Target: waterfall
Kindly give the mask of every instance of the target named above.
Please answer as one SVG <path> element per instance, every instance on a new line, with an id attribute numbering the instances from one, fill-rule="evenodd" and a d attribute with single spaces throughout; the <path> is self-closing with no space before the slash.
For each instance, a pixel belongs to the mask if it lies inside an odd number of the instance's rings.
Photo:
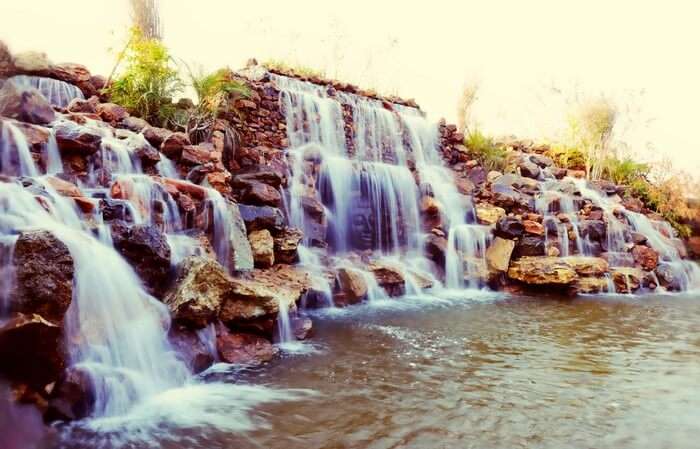
<path id="1" fill-rule="evenodd" d="M 52 105 L 63 108 L 67 107 L 73 99 L 85 99 L 82 91 L 77 87 L 66 82 L 46 77 L 23 75 L 17 75 L 9 79 L 19 86 L 28 87 L 33 87 L 40 91 L 43 95 Z"/>

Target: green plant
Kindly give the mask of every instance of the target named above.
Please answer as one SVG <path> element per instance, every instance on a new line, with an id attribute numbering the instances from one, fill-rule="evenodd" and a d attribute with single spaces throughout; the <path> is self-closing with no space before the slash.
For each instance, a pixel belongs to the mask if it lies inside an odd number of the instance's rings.
<path id="1" fill-rule="evenodd" d="M 124 59 L 126 63 L 126 67 L 106 90 L 112 101 L 125 107 L 131 113 L 141 117 L 153 124 L 160 126 L 166 126 L 175 113 L 175 107 L 172 102 L 172 98 L 183 90 L 183 84 L 166 47 L 158 40 L 145 38 L 138 28 L 134 27 L 131 32 L 131 36 L 125 49 L 119 56 L 119 60 Z"/>
<path id="2" fill-rule="evenodd" d="M 578 148 L 562 144 L 551 144 L 547 155 L 554 160 L 559 167 L 576 170 L 585 170 L 585 156 Z"/>
<path id="3" fill-rule="evenodd" d="M 635 180 L 647 176 L 650 170 L 650 165 L 636 162 L 629 157 L 627 157 L 620 159 L 613 157 L 607 157 L 602 163 L 602 176 L 618 184 L 629 184 Z"/>
<path id="4" fill-rule="evenodd" d="M 326 77 L 325 71 L 298 64 L 292 64 L 284 61 L 272 59 L 262 63 L 263 66 L 269 70 L 275 71 L 286 74 L 303 77 L 327 78 Z"/>
<path id="5" fill-rule="evenodd" d="M 494 170 L 499 171 L 504 171 L 507 165 L 507 150 L 501 146 L 497 145 L 491 137 L 487 136 L 478 129 L 473 129 L 465 138 L 464 144 L 469 149 L 484 168 L 485 170 L 490 171 Z"/>

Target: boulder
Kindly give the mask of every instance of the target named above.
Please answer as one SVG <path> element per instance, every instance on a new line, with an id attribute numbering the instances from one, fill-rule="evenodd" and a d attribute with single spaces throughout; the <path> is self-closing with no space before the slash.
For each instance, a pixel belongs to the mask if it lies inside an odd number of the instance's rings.
<path id="1" fill-rule="evenodd" d="M 23 73 L 45 73 L 49 71 L 52 64 L 46 53 L 35 51 L 26 51 L 14 55 L 14 64 L 18 72 Z"/>
<path id="2" fill-rule="evenodd" d="M 609 283 L 608 279 L 604 278 L 596 277 L 579 277 L 573 285 L 573 288 L 576 293 L 585 294 L 590 294 L 608 292 L 609 288 Z"/>
<path id="3" fill-rule="evenodd" d="M 615 288 L 618 293 L 632 293 L 640 288 L 643 275 L 642 271 L 637 268 L 627 267 L 611 267 L 611 273 Z"/>
<path id="4" fill-rule="evenodd" d="M 72 183 L 54 176 L 49 175 L 45 177 L 45 180 L 49 186 L 55 190 L 59 194 L 63 196 L 72 197 L 82 197 L 84 196 L 80 189 L 76 185 Z"/>
<path id="5" fill-rule="evenodd" d="M 602 277 L 609 271 L 609 267 L 608 263 L 605 259 L 597 257 L 577 256 L 570 256 L 561 259 L 572 267 L 577 274 L 583 277 Z"/>
<path id="6" fill-rule="evenodd" d="M 529 220 L 524 220 L 522 223 L 524 228 L 524 232 L 528 234 L 539 236 L 544 236 L 545 232 L 544 226 L 540 223 L 535 221 Z"/>
<path id="7" fill-rule="evenodd" d="M 215 362 L 218 354 L 215 347 L 210 347 L 210 343 L 199 336 L 198 332 L 181 325 L 173 325 L 168 334 L 168 340 L 180 359 L 188 366 L 193 373 L 197 374 L 205 370 Z M 215 332 L 213 328 L 212 329 L 200 330 L 199 333 L 212 331 L 213 342 L 215 346 Z"/>
<path id="8" fill-rule="evenodd" d="M 211 154 L 213 150 L 213 145 L 209 144 L 201 144 L 197 145 L 183 145 L 179 161 L 183 164 L 192 166 L 205 164 L 211 161 Z"/>
<path id="9" fill-rule="evenodd" d="M 296 316 L 291 319 L 292 330 L 294 335 L 297 340 L 304 340 L 310 337 L 313 327 L 313 323 L 311 319 L 307 317 L 300 316 Z"/>
<path id="10" fill-rule="evenodd" d="M 503 172 L 493 170 L 488 172 L 487 177 L 487 182 L 491 184 L 495 182 L 502 176 L 503 176 Z"/>
<path id="11" fill-rule="evenodd" d="M 268 268 L 275 264 L 274 241 L 270 232 L 266 229 L 262 229 L 260 230 L 252 231 L 248 236 L 256 268 Z"/>
<path id="12" fill-rule="evenodd" d="M 78 367 L 68 367 L 62 374 L 51 391 L 48 408 L 45 417 L 45 421 L 73 421 L 85 418 L 89 416 L 93 410 L 95 401 L 95 393 L 92 380 L 90 374 L 86 371 Z"/>
<path id="13" fill-rule="evenodd" d="M 279 235 L 284 229 L 285 220 L 281 210 L 270 206 L 258 206 L 239 204 L 238 207 L 246 228 L 250 232 L 256 230 L 265 229 L 269 230 L 274 235 Z"/>
<path id="14" fill-rule="evenodd" d="M 225 225 L 229 227 L 230 246 L 233 254 L 232 269 L 238 271 L 243 271 L 252 270 L 254 266 L 254 259 L 252 249 L 249 241 L 247 237 L 247 231 L 251 231 L 255 229 L 249 228 L 244 220 L 242 211 L 240 205 L 227 201 L 228 220 L 225 221 Z"/>
<path id="15" fill-rule="evenodd" d="M 14 62 L 14 59 L 7 45 L 0 39 L 0 81 L 11 76 L 15 73 L 16 69 Z"/>
<path id="16" fill-rule="evenodd" d="M 405 292 L 406 281 L 404 276 L 403 269 L 386 262 L 376 261 L 369 264 L 367 267 L 376 279 L 378 285 L 385 290 L 388 295 L 393 297 L 402 296 Z"/>
<path id="17" fill-rule="evenodd" d="M 97 131 L 82 126 L 70 121 L 61 121 L 53 126 L 58 146 L 62 154 L 73 152 L 83 155 L 91 155 L 95 153 L 100 149 L 102 137 Z"/>
<path id="18" fill-rule="evenodd" d="M 529 285 L 569 285 L 578 279 L 576 272 L 567 262 L 559 258 L 543 256 L 545 257 L 523 257 L 517 260 L 512 261 L 508 270 L 508 276 L 512 279 L 522 282 Z"/>
<path id="19" fill-rule="evenodd" d="M 146 140 L 152 145 L 157 148 L 160 148 L 164 141 L 173 134 L 173 131 L 164 128 L 160 128 L 151 126 L 147 126 L 141 130 L 141 132 Z M 185 139 L 180 134 L 176 139 L 183 141 L 183 146 L 189 144 L 189 138 Z M 174 145 L 176 140 L 173 140 L 169 145 Z M 188 143 L 184 143 L 185 141 Z"/>
<path id="20" fill-rule="evenodd" d="M 221 326 L 217 332 L 217 350 L 222 361 L 233 364 L 252 365 L 259 365 L 265 362 L 272 360 L 279 350 L 268 340 L 259 336 L 245 333 L 231 332 Z"/>
<path id="21" fill-rule="evenodd" d="M 178 160 L 182 154 L 184 147 L 190 145 L 190 140 L 186 133 L 179 132 L 175 132 L 167 135 L 163 140 L 160 147 L 160 151 L 168 157 L 169 159 Z M 153 140 L 157 140 L 154 136 L 156 131 L 152 128 L 145 130 L 144 135 L 149 141 Z"/>
<path id="22" fill-rule="evenodd" d="M 541 168 L 551 167 L 554 163 L 552 159 L 548 157 L 541 154 L 531 154 L 528 159 L 533 163 L 537 165 Z"/>
<path id="23" fill-rule="evenodd" d="M 509 266 L 512 253 L 515 247 L 515 242 L 512 240 L 506 239 L 499 237 L 495 237 L 493 241 L 487 250 L 485 256 L 488 268 L 490 272 L 506 272 Z"/>
<path id="24" fill-rule="evenodd" d="M 655 270 L 658 264 L 659 260 L 659 256 L 657 252 L 653 249 L 647 246 L 639 245 L 635 245 L 632 250 L 632 254 L 634 258 L 636 264 L 640 266 L 643 270 L 647 271 L 651 271 Z"/>
<path id="25" fill-rule="evenodd" d="M 519 163 L 518 167 L 522 176 L 534 179 L 538 179 L 540 175 L 541 171 L 540 167 L 538 165 L 527 159 L 525 159 Z"/>
<path id="26" fill-rule="evenodd" d="M 277 263 L 290 264 L 296 263 L 298 260 L 298 253 L 297 249 L 303 238 L 303 233 L 301 230 L 294 228 L 285 228 L 279 235 L 274 238 L 274 258 Z"/>
<path id="27" fill-rule="evenodd" d="M 522 236 L 524 232 L 524 226 L 521 220 L 517 218 L 509 216 L 504 216 L 499 219 L 494 230 L 494 235 L 501 237 L 505 239 L 516 239 Z"/>
<path id="28" fill-rule="evenodd" d="M 672 264 L 662 262 L 656 267 L 655 273 L 659 282 L 660 286 L 668 290 L 673 291 L 677 291 L 682 290 L 683 285 L 682 276 L 678 276 Z"/>
<path id="29" fill-rule="evenodd" d="M 0 115 L 6 117 L 16 119 L 23 122 L 28 122 L 34 124 L 47 124 L 52 122 L 55 118 L 55 113 L 51 105 L 39 91 L 33 88 L 19 86 L 12 82 L 5 82 L 0 89 Z"/>
<path id="30" fill-rule="evenodd" d="M 439 236 L 432 233 L 427 236 L 425 243 L 425 250 L 427 257 L 441 267 L 444 267 L 446 258 L 447 247 L 448 243 L 446 238 L 443 236 Z"/>
<path id="31" fill-rule="evenodd" d="M 256 269 L 247 275 L 233 278 L 232 287 L 224 299 L 219 316 L 220 320 L 226 323 L 234 323 L 238 321 L 248 321 L 272 315 L 278 315 L 280 303 L 284 303 L 288 310 L 294 310 L 297 302 L 308 289 L 310 280 L 307 272 L 298 267 L 287 265 L 276 265 L 271 268 L 264 270 Z"/>
<path id="32" fill-rule="evenodd" d="M 76 98 L 72 99 L 66 108 L 69 112 L 78 113 L 92 114 L 96 114 L 97 110 L 97 106 L 99 103 L 99 97 L 93 96 L 86 100 L 81 98 Z"/>
<path id="33" fill-rule="evenodd" d="M 119 105 L 112 103 L 100 103 L 96 105 L 96 112 L 102 120 L 116 126 L 120 122 L 127 118 L 129 114 L 125 108 Z"/>
<path id="34" fill-rule="evenodd" d="M 62 328 L 36 314 L 18 314 L 7 321 L 0 323 L 0 375 L 10 380 L 28 384 L 36 390 L 42 390 L 44 386 L 58 378 L 66 363 L 67 356 L 64 351 Z"/>
<path id="35" fill-rule="evenodd" d="M 281 196 L 279 191 L 270 185 L 255 181 L 251 181 L 239 196 L 244 203 L 257 205 L 277 207 L 281 206 Z"/>
<path id="36" fill-rule="evenodd" d="M 13 310 L 26 314 L 39 314 L 44 318 L 60 324 L 72 301 L 74 270 L 73 259 L 67 246 L 49 231 L 41 230 L 23 231 L 17 240 L 14 251 L 13 262 L 16 272 L 16 279 L 15 288 L 12 294 L 11 305 Z"/>
<path id="37" fill-rule="evenodd" d="M 158 297 L 162 295 L 167 287 L 171 266 L 171 250 L 166 237 L 155 225 L 139 224 L 130 226 L 123 222 L 112 222 L 111 233 L 115 248 L 132 266 L 144 283 L 150 293 Z"/>
<path id="38" fill-rule="evenodd" d="M 477 205 L 475 209 L 478 222 L 484 225 L 495 225 L 500 219 L 506 215 L 505 209 L 486 203 L 482 203 Z"/>
<path id="39" fill-rule="evenodd" d="M 151 128 L 147 121 L 141 118 L 132 116 L 128 116 L 121 121 L 118 125 L 118 127 L 127 129 L 134 132 L 139 133 L 147 128 Z M 160 143 L 157 145 L 150 144 L 156 147 L 160 147 Z"/>
<path id="40" fill-rule="evenodd" d="M 234 283 L 223 267 L 215 260 L 209 258 L 190 256 L 183 261 L 179 269 L 178 276 L 173 286 L 164 297 L 163 302 L 168 306 L 175 321 L 196 328 L 202 328 L 216 319 L 220 311 L 222 302 L 234 289 Z"/>
<path id="41" fill-rule="evenodd" d="M 342 297 L 345 304 L 354 304 L 362 301 L 367 298 L 368 290 L 368 286 L 364 276 L 359 270 L 351 268 L 340 268 L 337 272 L 338 289 L 343 293 Z"/>
<path id="42" fill-rule="evenodd" d="M 253 182 L 257 182 L 262 183 L 277 189 L 286 184 L 286 179 L 280 173 L 269 166 L 263 165 L 254 165 L 252 166 L 244 167 L 236 171 L 232 180 L 232 185 L 234 188 L 245 189 Z"/>
<path id="43" fill-rule="evenodd" d="M 607 233 L 607 226 L 605 222 L 601 220 L 582 220 L 579 224 L 579 232 L 581 237 L 585 239 L 596 242 L 601 242 L 605 241 Z"/>

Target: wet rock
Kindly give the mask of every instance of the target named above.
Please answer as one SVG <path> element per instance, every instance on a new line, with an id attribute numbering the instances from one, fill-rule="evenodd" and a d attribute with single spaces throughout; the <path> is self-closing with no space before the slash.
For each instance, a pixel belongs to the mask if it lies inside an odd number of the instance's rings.
<path id="1" fill-rule="evenodd" d="M 378 284 L 390 296 L 395 297 L 405 295 L 405 277 L 402 268 L 393 265 L 385 262 L 376 261 L 369 264 L 367 267 L 375 277 Z"/>
<path id="2" fill-rule="evenodd" d="M 55 136 L 60 150 L 62 154 L 73 152 L 83 155 L 91 155 L 97 152 L 100 148 L 102 137 L 98 132 L 74 123 L 70 121 L 62 121 L 54 125 Z"/>
<path id="3" fill-rule="evenodd" d="M 618 293 L 632 293 L 640 288 L 643 275 L 642 271 L 637 268 L 625 267 L 613 267 L 611 270 L 611 274 L 615 288 Z"/>
<path id="4" fill-rule="evenodd" d="M 253 252 L 247 237 L 247 231 L 255 230 L 248 227 L 243 217 L 243 213 L 240 205 L 227 201 L 228 220 L 226 221 L 225 225 L 229 226 L 230 246 L 232 251 L 233 261 L 231 268 L 237 271 L 245 271 L 252 270 L 254 266 Z"/>
<path id="5" fill-rule="evenodd" d="M 648 271 L 653 271 L 657 267 L 659 260 L 659 256 L 657 252 L 653 249 L 647 246 L 639 245 L 635 245 L 632 250 L 632 254 L 634 258 L 636 264 L 640 266 L 643 270 Z"/>
<path id="6" fill-rule="evenodd" d="M 147 142 L 148 141 L 143 140 L 143 142 L 134 149 L 133 148 L 133 153 L 139 158 L 141 162 L 142 168 L 147 169 L 156 165 L 161 159 L 160 152 Z"/>
<path id="7" fill-rule="evenodd" d="M 579 232 L 581 237 L 585 239 L 595 242 L 601 242 L 605 241 L 607 233 L 607 226 L 605 222 L 601 220 L 582 220 L 579 225 Z"/>
<path id="8" fill-rule="evenodd" d="M 92 83 L 92 77 L 89 71 L 84 65 L 73 63 L 59 63 L 51 66 L 49 72 L 49 77 L 77 86 L 83 93 L 86 98 L 96 94 L 97 90 Z"/>
<path id="9" fill-rule="evenodd" d="M 251 204 L 267 206 L 278 207 L 281 205 L 281 196 L 278 190 L 266 184 L 260 183 L 262 182 L 251 181 L 243 191 L 240 197 L 242 201 L 247 204 Z"/>
<path id="10" fill-rule="evenodd" d="M 159 150 L 170 159 L 174 160 L 178 160 L 182 154 L 184 147 L 190 145 L 189 137 L 185 133 L 178 132 L 167 135 L 162 142 Z M 144 132 L 144 136 L 150 141 L 149 137 L 153 138 L 152 132 L 154 132 L 152 128 Z"/>
<path id="11" fill-rule="evenodd" d="M 298 340 L 305 340 L 311 336 L 313 327 L 313 323 L 311 319 L 307 317 L 301 317 L 297 316 L 292 318 L 292 328 L 294 336 Z"/>
<path id="12" fill-rule="evenodd" d="M 279 235 L 284 229 L 284 217 L 280 209 L 268 206 L 258 206 L 239 204 L 238 206 L 242 218 L 245 223 L 246 229 L 250 232 L 262 229 L 267 229 L 274 235 Z"/>
<path id="13" fill-rule="evenodd" d="M 96 107 L 96 112 L 100 117 L 104 121 L 114 125 L 126 119 L 129 115 L 126 109 L 119 105 L 112 103 L 99 103 Z"/>
<path id="14" fill-rule="evenodd" d="M 544 256 L 546 253 L 544 238 L 543 236 L 526 235 L 521 237 L 517 243 L 514 257 L 517 258 L 528 256 Z"/>
<path id="15" fill-rule="evenodd" d="M 480 224 L 487 225 L 495 225 L 500 219 L 506 215 L 506 212 L 503 208 L 491 205 L 487 203 L 482 203 L 477 205 L 475 209 L 477 218 Z"/>
<path id="16" fill-rule="evenodd" d="M 570 256 L 568 257 L 562 258 L 577 274 L 583 277 L 588 277 L 592 276 L 596 277 L 600 277 L 609 271 L 609 266 L 607 261 L 603 258 L 582 256 Z"/>
<path id="17" fill-rule="evenodd" d="M 121 121 L 118 125 L 120 128 L 124 128 L 130 130 L 134 132 L 139 133 L 147 128 L 151 128 L 147 121 L 141 118 L 132 116 L 128 116 Z M 160 143 L 157 145 L 153 145 L 159 147 Z"/>
<path id="18" fill-rule="evenodd" d="M 553 160 L 550 158 L 546 156 L 539 154 L 531 154 L 528 159 L 535 164 L 541 168 L 551 167 L 553 164 Z"/>
<path id="19" fill-rule="evenodd" d="M 512 279 L 522 282 L 529 285 L 569 285 L 576 281 L 578 277 L 574 269 L 567 263 L 559 258 L 549 257 L 525 257 L 512 261 L 508 270 L 508 276 Z"/>
<path id="20" fill-rule="evenodd" d="M 207 369 L 216 361 L 214 356 L 218 353 L 212 354 L 212 350 L 217 348 L 209 348 L 206 342 L 198 336 L 197 332 L 183 326 L 175 325 L 170 330 L 168 336 L 168 340 L 180 359 L 188 366 L 193 373 L 197 374 Z"/>
<path id="21" fill-rule="evenodd" d="M 8 122 L 10 122 L 24 134 L 31 152 L 38 154 L 42 154 L 46 145 L 49 140 L 49 130 L 45 127 L 8 119 Z"/>
<path id="22" fill-rule="evenodd" d="M 475 189 L 475 186 L 473 182 L 470 178 L 461 176 L 455 176 L 455 185 L 459 193 L 469 196 L 472 195 Z"/>
<path id="23" fill-rule="evenodd" d="M 233 364 L 258 365 L 272 360 L 278 351 L 269 340 L 253 334 L 239 333 L 230 332 L 221 326 L 219 331 L 217 331 L 217 348 L 222 361 Z"/>
<path id="24" fill-rule="evenodd" d="M 627 209 L 633 212 L 640 213 L 644 207 L 644 203 L 640 199 L 632 197 L 628 197 L 623 200 L 622 205 Z"/>
<path id="25" fill-rule="evenodd" d="M 490 272 L 506 272 L 509 266 L 512 253 L 515 247 L 515 242 L 512 240 L 506 239 L 499 237 L 495 237 L 493 241 L 487 250 L 485 256 L 488 268 Z"/>
<path id="26" fill-rule="evenodd" d="M 255 165 L 242 168 L 235 173 L 231 183 L 234 188 L 244 189 L 248 187 L 250 183 L 257 182 L 265 184 L 274 188 L 274 189 L 278 189 L 286 183 L 286 180 L 280 173 L 269 166 L 261 165 Z"/>
<path id="27" fill-rule="evenodd" d="M 96 114 L 97 110 L 97 106 L 99 103 L 99 99 L 96 97 L 91 97 L 87 100 L 80 98 L 74 98 L 68 105 L 66 109 L 70 112 L 79 113 Z"/>
<path id="28" fill-rule="evenodd" d="M 514 217 L 508 216 L 504 216 L 499 219 L 494 230 L 494 235 L 501 237 L 505 239 L 516 239 L 522 236 L 524 232 L 524 226 L 521 220 Z"/>
<path id="29" fill-rule="evenodd" d="M 41 390 L 47 384 L 57 379 L 66 362 L 66 355 L 63 348 L 63 335 L 60 327 L 36 314 L 18 314 L 0 325 L 0 374 L 7 379 L 28 384 L 36 390 Z"/>
<path id="30" fill-rule="evenodd" d="M 368 292 L 368 285 L 362 273 L 355 269 L 351 268 L 340 268 L 337 272 L 337 278 L 339 290 L 343 293 L 343 305 L 358 303 L 366 299 Z"/>
<path id="31" fill-rule="evenodd" d="M 209 258 L 190 256 L 183 261 L 178 272 L 178 276 L 173 287 L 164 297 L 163 302 L 168 306 L 175 321 L 196 328 L 202 328 L 216 319 L 220 311 L 222 302 L 234 288 L 233 281 L 222 266 L 215 260 Z"/>
<path id="32" fill-rule="evenodd" d="M 276 263 L 291 264 L 298 262 L 298 247 L 303 238 L 303 233 L 301 230 L 293 228 L 285 228 L 279 235 L 274 238 L 274 255 Z"/>
<path id="33" fill-rule="evenodd" d="M 609 286 L 608 280 L 604 278 L 594 277 L 581 277 L 577 279 L 573 285 L 573 288 L 576 293 L 585 294 L 590 294 L 608 292 Z"/>
<path id="34" fill-rule="evenodd" d="M 46 176 L 45 180 L 57 193 L 63 196 L 72 197 L 82 197 L 84 196 L 80 189 L 74 184 L 54 176 Z"/>
<path id="35" fill-rule="evenodd" d="M 531 161 L 526 159 L 526 160 L 521 161 L 518 167 L 522 176 L 534 179 L 538 179 L 540 175 L 541 171 L 539 166 Z"/>
<path id="36" fill-rule="evenodd" d="M 213 145 L 209 144 L 201 144 L 197 145 L 183 145 L 179 161 L 183 164 L 192 166 L 205 164 L 210 162 L 213 149 Z"/>
<path id="37" fill-rule="evenodd" d="M 524 220 L 523 223 L 524 231 L 525 233 L 539 236 L 543 236 L 545 232 L 544 226 L 542 224 L 535 221 L 528 220 Z"/>
<path id="38" fill-rule="evenodd" d="M 49 406 L 44 419 L 49 422 L 58 420 L 65 421 L 75 421 L 89 416 L 93 410 L 95 401 L 95 394 L 92 380 L 88 372 L 77 367 L 70 367 L 64 371 L 51 392 L 49 399 Z"/>
<path id="39" fill-rule="evenodd" d="M 676 274 L 676 271 L 672 265 L 668 263 L 661 263 L 656 267 L 655 273 L 659 282 L 660 286 L 670 291 L 678 291 L 682 290 L 683 285 L 681 277 Z"/>
<path id="40" fill-rule="evenodd" d="M 129 262 L 143 281 L 150 293 L 160 297 L 167 286 L 171 268 L 171 249 L 164 234 L 154 225 L 139 224 L 130 226 L 122 222 L 114 222 L 111 227 L 111 231 L 115 249 L 121 253 Z"/>
<path id="41" fill-rule="evenodd" d="M 632 232 L 630 233 L 632 240 L 635 245 L 646 245 L 648 241 L 648 239 L 644 234 L 637 232 Z"/>
<path id="42" fill-rule="evenodd" d="M 268 268 L 275 264 L 274 241 L 270 232 L 266 229 L 262 229 L 260 230 L 252 231 L 248 236 L 256 268 Z"/>
<path id="43" fill-rule="evenodd" d="M 161 146 L 165 140 L 173 134 L 173 132 L 167 129 L 150 126 L 147 126 L 141 131 L 145 139 L 152 145 L 157 148 L 161 148 Z M 182 141 L 183 143 L 183 146 L 189 144 L 189 139 L 184 139 L 181 135 L 176 138 Z M 176 142 L 175 141 L 169 143 L 172 145 Z M 184 143 L 185 141 L 188 143 Z"/>
<path id="44" fill-rule="evenodd" d="M 427 257 L 437 264 L 437 265 L 444 268 L 448 241 L 444 236 L 439 236 L 431 233 L 427 237 L 425 243 L 425 250 Z"/>
<path id="45" fill-rule="evenodd" d="M 37 314 L 56 323 L 61 323 L 66 312 L 71 303 L 73 290 L 74 266 L 72 257 L 67 246 L 49 231 L 40 230 L 22 232 L 17 241 L 15 247 L 13 261 L 16 271 L 16 285 L 12 295 L 11 303 L 13 310 L 26 314 Z"/>
<path id="46" fill-rule="evenodd" d="M 265 270 L 256 269 L 247 275 L 233 278 L 232 287 L 223 301 L 219 317 L 224 323 L 234 323 L 238 321 L 248 321 L 271 315 L 277 315 L 281 303 L 284 303 L 288 310 L 294 310 L 303 293 L 308 290 L 310 280 L 307 272 L 297 267 L 286 265 L 277 265 Z"/>
<path id="47" fill-rule="evenodd" d="M 0 115 L 6 117 L 16 119 L 23 122 L 28 122 L 34 124 L 47 124 L 51 122 L 55 119 L 55 113 L 51 105 L 41 93 L 36 89 L 19 86 L 12 82 L 5 82 L 0 89 Z"/>

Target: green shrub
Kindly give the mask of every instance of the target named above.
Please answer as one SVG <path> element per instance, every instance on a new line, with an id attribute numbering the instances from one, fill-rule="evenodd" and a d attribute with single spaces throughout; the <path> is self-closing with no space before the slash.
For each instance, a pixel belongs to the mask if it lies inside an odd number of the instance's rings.
<path id="1" fill-rule="evenodd" d="M 631 184 L 634 180 L 645 177 L 650 172 L 650 165 L 636 162 L 629 157 L 625 157 L 624 159 L 620 159 L 613 157 L 608 157 L 603 162 L 602 177 L 610 180 L 618 184 Z"/>
<path id="2" fill-rule="evenodd" d="M 491 137 L 487 136 L 478 129 L 475 129 L 465 137 L 464 145 L 470 150 L 486 171 L 504 171 L 507 165 L 508 160 L 507 155 L 507 150 L 501 146 L 497 145 Z"/>
<path id="3" fill-rule="evenodd" d="M 547 153 L 549 157 L 553 159 L 557 166 L 568 169 L 577 170 L 585 170 L 586 164 L 584 155 L 578 148 L 560 144 L 552 144 L 549 151 Z"/>
<path id="4" fill-rule="evenodd" d="M 325 79 L 326 75 L 325 71 L 320 70 L 297 64 L 291 64 L 284 61 L 271 59 L 262 63 L 265 68 L 285 74 L 293 75 L 301 77 L 312 77 Z"/>
<path id="5" fill-rule="evenodd" d="M 133 28 L 129 42 L 119 59 L 125 59 L 126 67 L 106 90 L 112 101 L 125 107 L 130 113 L 143 118 L 153 124 L 159 126 L 166 126 L 175 113 L 176 108 L 172 102 L 172 98 L 183 90 L 183 84 L 166 47 L 158 40 L 144 38 L 138 28 Z"/>

